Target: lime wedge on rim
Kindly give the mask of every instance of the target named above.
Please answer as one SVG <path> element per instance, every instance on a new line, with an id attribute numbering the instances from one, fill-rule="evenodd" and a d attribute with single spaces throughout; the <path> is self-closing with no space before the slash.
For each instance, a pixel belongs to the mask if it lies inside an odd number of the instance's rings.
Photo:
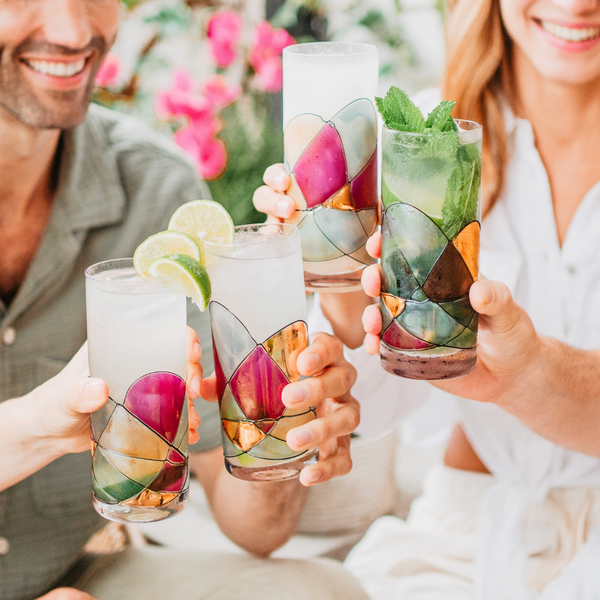
<path id="1" fill-rule="evenodd" d="M 157 259 L 150 264 L 148 268 L 148 272 L 151 277 L 160 277 L 165 278 L 181 287 L 187 296 L 191 298 L 192 302 L 198 306 L 203 312 L 210 302 L 211 292 L 211 285 L 209 277 L 206 271 L 199 261 L 191 257 L 184 254 L 172 254 Z"/>
<path id="2" fill-rule="evenodd" d="M 146 280 L 152 278 L 147 269 L 152 262 L 164 256 L 174 254 L 183 254 L 191 257 L 200 262 L 200 250 L 197 243 L 189 236 L 184 233 L 173 231 L 163 231 L 149 237 L 139 245 L 134 254 L 133 259 L 134 267 L 139 276 Z"/>
<path id="3" fill-rule="evenodd" d="M 234 224 L 229 214 L 221 204 L 210 200 L 196 200 L 182 205 L 175 212 L 171 218 L 168 226 L 169 230 L 185 233 L 195 240 L 201 250 L 201 262 L 205 264 L 203 245 L 205 239 L 211 242 L 233 243 L 235 235 Z"/>

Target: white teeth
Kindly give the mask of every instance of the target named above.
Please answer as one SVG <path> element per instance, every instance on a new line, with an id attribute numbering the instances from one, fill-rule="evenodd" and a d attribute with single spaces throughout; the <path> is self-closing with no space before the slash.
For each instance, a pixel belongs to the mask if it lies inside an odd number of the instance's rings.
<path id="1" fill-rule="evenodd" d="M 34 70 L 42 74 L 65 78 L 72 77 L 80 73 L 85 68 L 85 60 L 72 63 L 66 63 L 62 62 L 58 63 L 42 61 L 26 61 L 27 64 Z"/>
<path id="2" fill-rule="evenodd" d="M 552 35 L 566 41 L 578 42 L 593 39 L 600 36 L 600 27 L 578 28 L 571 28 L 560 26 L 550 22 L 544 21 L 540 21 L 542 28 Z"/>

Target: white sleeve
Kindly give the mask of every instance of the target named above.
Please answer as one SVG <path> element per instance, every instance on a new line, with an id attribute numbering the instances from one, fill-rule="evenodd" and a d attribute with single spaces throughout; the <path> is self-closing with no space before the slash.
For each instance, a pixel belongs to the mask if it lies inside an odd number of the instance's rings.
<path id="1" fill-rule="evenodd" d="M 362 435 L 374 436 L 397 425 L 398 422 L 426 403 L 432 388 L 426 382 L 405 379 L 389 374 L 381 367 L 379 356 L 369 356 L 362 346 L 353 350 L 344 348 L 345 358 L 357 369 L 358 377 L 351 394 L 361 403 L 361 423 L 356 432 Z M 318 294 L 314 294 L 308 314 L 309 332 L 321 331 L 332 334 L 332 327 L 321 311 Z"/>

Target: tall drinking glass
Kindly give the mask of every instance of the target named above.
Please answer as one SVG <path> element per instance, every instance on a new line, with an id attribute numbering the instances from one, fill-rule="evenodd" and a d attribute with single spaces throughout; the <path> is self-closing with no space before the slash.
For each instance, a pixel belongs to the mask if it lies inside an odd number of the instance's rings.
<path id="1" fill-rule="evenodd" d="M 387 371 L 407 378 L 432 380 L 458 377 L 468 373 L 475 367 L 478 316 L 469 302 L 469 289 L 478 276 L 480 226 L 481 126 L 470 121 L 456 121 L 458 132 L 408 133 L 383 128 L 382 202 L 382 291 L 380 305 L 383 323 L 380 351 L 382 365 Z"/>
<path id="2" fill-rule="evenodd" d="M 291 224 L 275 225 L 252 225 L 236 227 L 234 244 L 205 243 L 205 252 L 212 288 L 210 311 L 217 387 L 222 423 L 222 436 L 226 469 L 240 479 L 263 481 L 283 480 L 297 477 L 302 467 L 316 461 L 317 449 L 297 453 L 286 444 L 287 432 L 316 418 L 314 409 L 288 409 L 281 401 L 283 387 L 302 378 L 296 367 L 297 356 L 308 344 L 305 296 L 299 230 Z"/>
<path id="3" fill-rule="evenodd" d="M 378 222 L 377 166 L 377 122 L 374 100 L 378 84 L 378 50 L 373 45 L 326 42 L 303 44 L 286 47 L 283 52 L 283 111 L 285 166 L 293 181 L 286 194 L 296 202 L 296 212 L 288 222 L 298 225 L 301 231 L 306 289 L 316 291 L 342 292 L 361 289 L 360 276 L 365 266 L 374 262 L 365 249 L 366 240 L 376 229 Z"/>
<path id="4" fill-rule="evenodd" d="M 91 375 L 107 382 L 110 398 L 103 407 L 91 415 L 93 438 L 93 504 L 98 513 L 109 519 L 127 522 L 149 522 L 164 519 L 182 510 L 187 500 L 188 490 L 188 408 L 185 383 L 187 357 L 186 352 L 186 297 L 161 279 L 143 280 L 136 273 L 131 259 L 118 259 L 97 264 L 86 269 L 86 294 L 89 361 Z"/>

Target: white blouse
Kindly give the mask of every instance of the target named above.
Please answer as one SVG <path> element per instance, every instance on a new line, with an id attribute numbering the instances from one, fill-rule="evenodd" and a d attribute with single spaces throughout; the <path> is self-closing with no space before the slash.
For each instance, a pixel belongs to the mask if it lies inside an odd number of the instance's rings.
<path id="1" fill-rule="evenodd" d="M 600 460 L 565 449 L 538 436 L 517 419 L 496 406 L 453 397 L 422 382 L 416 382 L 389 375 L 379 366 L 379 357 L 368 357 L 362 349 L 347 352 L 347 358 L 358 368 L 359 378 L 352 392 L 362 404 L 362 433 L 374 434 L 423 405 L 414 420 L 424 435 L 460 421 L 476 452 L 497 481 L 485 497 L 479 518 L 478 587 L 485 600 L 566 599 L 590 600 L 600 595 L 600 531 L 592 532 L 585 546 L 559 578 L 538 595 L 526 588 L 523 577 L 526 552 L 522 544 L 523 518 L 528 507 L 542 501 L 551 487 L 591 486 L 600 488 Z M 506 114 L 505 119 L 512 150 L 505 190 L 490 214 L 482 223 L 480 271 L 487 277 L 507 284 L 516 300 L 529 314 L 538 332 L 583 349 L 600 348 L 600 181 L 589 191 L 575 214 L 562 247 L 559 246 L 548 177 L 536 148 L 532 129 L 528 121 Z M 414 98 L 425 114 L 440 101 L 439 90 L 426 90 Z M 574 587 L 574 572 L 579 583 Z"/>

